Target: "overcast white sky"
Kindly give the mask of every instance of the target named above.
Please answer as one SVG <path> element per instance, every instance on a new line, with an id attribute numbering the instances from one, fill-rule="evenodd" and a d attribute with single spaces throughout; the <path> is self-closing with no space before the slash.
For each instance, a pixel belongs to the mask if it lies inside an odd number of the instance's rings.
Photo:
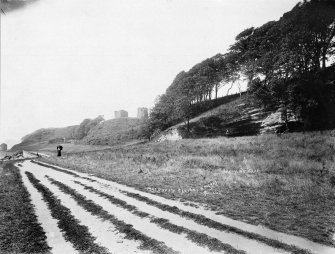
<path id="1" fill-rule="evenodd" d="M 130 116 L 136 116 L 137 107 L 152 107 L 157 96 L 165 92 L 177 73 L 183 70 L 187 70 L 197 63 L 218 53 L 224 53 L 239 32 L 251 26 L 259 26 L 268 21 L 278 19 L 298 2 L 297 0 L 121 0 L 40 0 L 24 8 L 2 15 L 1 34 L 2 85 L 0 141 L 13 140 L 19 141 L 21 137 L 39 128 L 68 126 L 78 124 L 84 119 L 104 115 L 106 119 L 112 118 L 114 110 L 123 109 L 129 111 Z"/>

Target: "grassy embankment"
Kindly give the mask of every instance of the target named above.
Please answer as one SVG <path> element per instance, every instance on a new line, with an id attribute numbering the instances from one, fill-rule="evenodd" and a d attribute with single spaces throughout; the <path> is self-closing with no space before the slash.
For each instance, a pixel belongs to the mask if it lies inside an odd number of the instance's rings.
<path id="1" fill-rule="evenodd" d="M 183 140 L 176 142 L 154 143 L 87 153 L 70 154 L 60 158 L 52 157 L 47 161 L 83 172 L 93 173 L 101 177 L 109 179 L 141 189 L 157 193 L 168 198 L 179 198 L 189 201 L 205 203 L 210 208 L 229 217 L 255 224 L 261 224 L 276 230 L 305 237 L 317 242 L 335 246 L 333 238 L 335 226 L 335 170 L 334 166 L 335 152 L 335 136 L 334 132 L 295 133 L 278 136 L 274 135 L 254 136 L 254 137 Z"/>
<path id="2" fill-rule="evenodd" d="M 46 242 L 46 236 L 36 217 L 29 193 L 23 184 L 21 176 L 18 169 L 11 164 L 6 164 L 4 165 L 0 165 L 0 253 L 49 253 L 50 249 Z"/>

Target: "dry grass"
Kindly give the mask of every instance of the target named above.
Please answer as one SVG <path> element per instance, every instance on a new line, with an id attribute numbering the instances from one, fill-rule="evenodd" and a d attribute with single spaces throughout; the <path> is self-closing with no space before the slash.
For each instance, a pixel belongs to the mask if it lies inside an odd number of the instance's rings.
<path id="1" fill-rule="evenodd" d="M 204 203 L 210 208 L 228 216 L 255 224 L 262 224 L 279 231 L 302 236 L 324 244 L 335 245 L 333 238 L 335 226 L 335 170 L 334 166 L 335 152 L 335 131 L 322 132 L 285 134 L 280 136 L 270 135 L 236 138 L 227 138 L 184 140 L 172 142 L 146 144 L 93 152 L 69 154 L 61 158 L 53 157 L 49 159 L 54 163 L 84 172 L 90 173 L 144 190 L 155 188 L 155 192 L 170 198 L 180 198 L 187 201 L 194 201 Z"/>

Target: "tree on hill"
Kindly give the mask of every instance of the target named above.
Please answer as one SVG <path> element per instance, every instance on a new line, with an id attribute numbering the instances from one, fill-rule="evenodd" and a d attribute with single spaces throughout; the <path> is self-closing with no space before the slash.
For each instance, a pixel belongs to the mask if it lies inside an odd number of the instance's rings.
<path id="1" fill-rule="evenodd" d="M 230 48 L 230 52 L 236 56 L 239 65 L 244 74 L 249 77 L 249 93 L 266 107 L 278 107 L 283 105 L 301 118 L 306 127 L 313 125 L 307 123 L 317 121 L 313 115 L 323 116 L 320 112 L 324 104 L 331 106 L 332 102 L 314 91 L 323 91 L 324 84 L 320 80 L 322 76 L 315 74 L 326 68 L 326 63 L 333 61 L 335 28 L 335 2 L 327 0 L 313 0 L 300 3 L 287 13 L 278 21 L 271 21 L 258 28 L 251 28 L 247 29 L 237 36 L 235 44 Z M 289 111 L 283 110 L 283 114 Z"/>
<path id="2" fill-rule="evenodd" d="M 80 140 L 87 136 L 88 132 L 101 122 L 104 121 L 103 115 L 102 117 L 101 115 L 93 119 L 84 119 L 79 126 L 74 135 L 74 138 Z"/>
<path id="3" fill-rule="evenodd" d="M 187 72 L 183 71 L 178 74 L 164 95 L 160 96 L 151 112 L 149 122 L 153 129 L 158 128 L 162 130 L 181 121 L 188 121 L 196 112 L 191 111 L 195 105 L 211 100 L 213 91 L 217 99 L 219 87 L 229 85 L 229 90 L 236 84 L 239 88 L 240 81 L 244 79 L 248 80 L 248 94 L 255 101 L 268 108 L 283 108 L 282 117 L 287 120 L 289 114 L 293 113 L 304 122 L 306 128 L 316 128 L 315 122 L 321 122 L 326 126 L 335 126 L 334 110 L 335 106 L 335 89 L 330 84 L 332 66 L 328 67 L 334 63 L 335 43 L 335 0 L 310 0 L 298 3 L 292 10 L 286 13 L 277 21 L 270 21 L 259 27 L 251 27 L 244 30 L 236 36 L 235 42 L 224 55 L 218 54 L 195 65 Z"/>

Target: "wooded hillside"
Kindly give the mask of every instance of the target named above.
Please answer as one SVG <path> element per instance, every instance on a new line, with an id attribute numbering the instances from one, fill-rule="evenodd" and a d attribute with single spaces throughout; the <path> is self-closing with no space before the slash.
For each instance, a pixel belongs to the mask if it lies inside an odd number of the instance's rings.
<path id="1" fill-rule="evenodd" d="M 331 128 L 335 126 L 335 68 L 334 64 L 335 36 L 335 1 L 329 0 L 311 0 L 298 3 L 292 10 L 286 13 L 277 21 L 271 21 L 257 28 L 253 27 L 247 28 L 236 36 L 234 44 L 229 48 L 225 54 L 218 54 L 197 64 L 188 71 L 181 71 L 175 78 L 164 94 L 159 97 L 150 115 L 149 129 L 153 132 L 157 130 L 163 130 L 179 122 L 188 123 L 191 118 L 199 113 L 196 105 L 217 98 L 218 90 L 224 86 L 228 86 L 228 92 L 234 85 L 239 87 L 243 80 L 248 82 L 248 96 L 256 103 L 265 108 L 282 108 L 282 116 L 285 121 L 293 114 L 299 119 L 306 129 L 312 129 Z"/>

